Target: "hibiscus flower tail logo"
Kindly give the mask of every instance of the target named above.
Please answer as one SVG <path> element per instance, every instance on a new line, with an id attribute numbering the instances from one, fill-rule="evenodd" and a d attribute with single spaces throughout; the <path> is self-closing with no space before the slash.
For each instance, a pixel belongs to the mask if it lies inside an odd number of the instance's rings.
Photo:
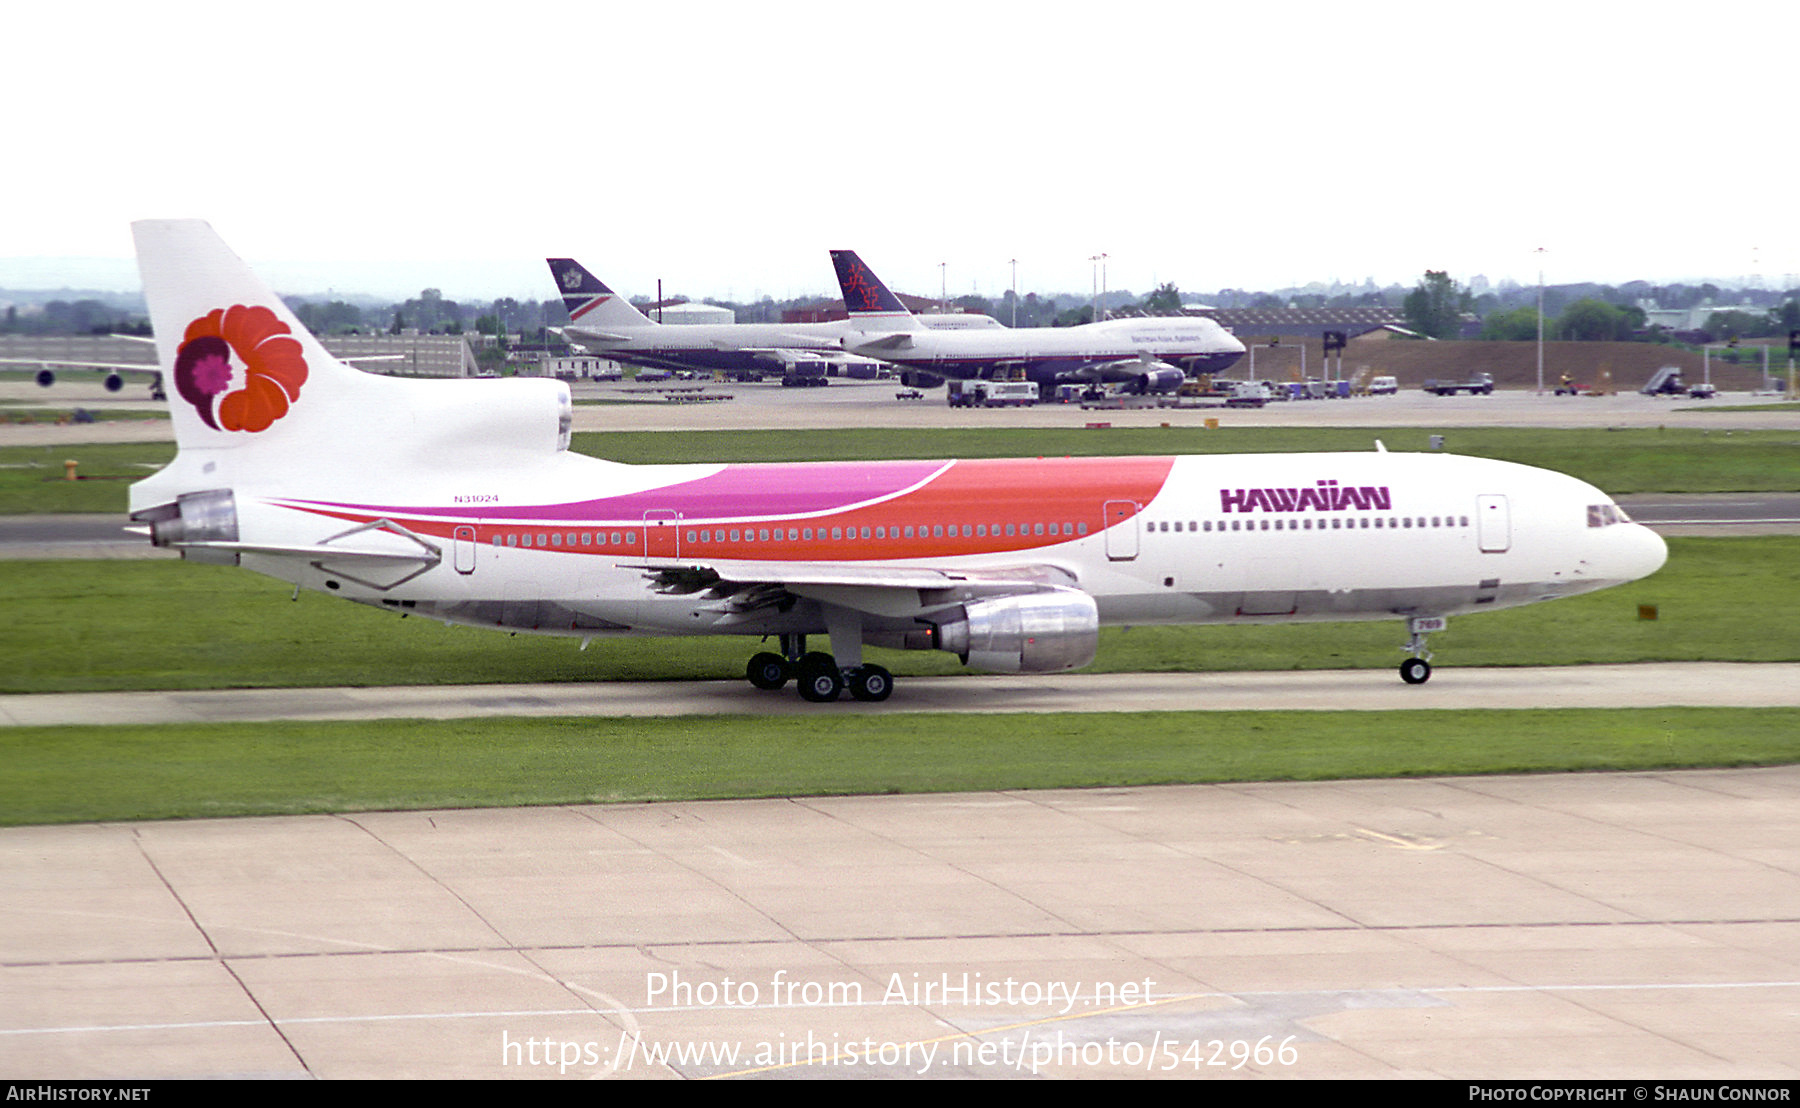
<path id="1" fill-rule="evenodd" d="M 179 395 L 194 407 L 204 422 L 216 430 L 260 432 L 282 418 L 297 399 L 309 373 L 299 342 L 290 335 L 290 328 L 267 307 L 238 305 L 216 310 L 189 323 L 175 359 L 174 378 Z"/>

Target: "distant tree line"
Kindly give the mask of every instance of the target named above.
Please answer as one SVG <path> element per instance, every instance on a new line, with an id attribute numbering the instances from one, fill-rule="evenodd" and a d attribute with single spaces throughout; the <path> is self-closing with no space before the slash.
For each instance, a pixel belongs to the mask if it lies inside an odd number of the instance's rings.
<path id="1" fill-rule="evenodd" d="M 1800 291 L 1721 287 L 1712 283 L 1659 285 L 1640 281 L 1617 286 L 1586 284 L 1547 286 L 1543 291 L 1546 340 L 1664 340 L 1670 336 L 1648 325 L 1640 300 L 1668 309 L 1689 309 L 1706 303 L 1735 302 L 1739 307 L 1710 314 L 1703 327 L 1709 341 L 1780 336 L 1800 327 Z M 1428 271 L 1412 289 L 1363 283 L 1264 291 L 1226 288 L 1196 297 L 1218 308 L 1286 308 L 1381 307 L 1401 312 L 1411 330 L 1436 338 L 1457 338 L 1472 330 L 1482 340 L 1525 341 L 1538 337 L 1538 288 L 1509 282 L 1491 289 L 1481 277 L 1464 287 L 1441 271 Z M 286 301 L 303 324 L 318 334 L 421 332 L 443 334 L 525 335 L 532 342 L 554 341 L 548 330 L 569 322 L 560 300 L 455 301 L 430 287 L 398 304 L 378 305 L 290 298 Z M 96 299 L 50 300 L 37 307 L 8 306 L 0 315 L 0 334 L 149 334 L 143 314 Z M 1094 297 L 1074 294 L 1048 295 L 1007 291 L 995 299 L 968 294 L 951 300 L 950 309 L 982 314 L 1019 327 L 1072 326 L 1093 320 Z M 1182 293 L 1172 281 L 1141 297 L 1127 290 L 1111 290 L 1101 298 L 1103 315 L 1169 315 L 1181 311 Z M 704 301 L 733 310 L 737 322 L 779 322 L 785 311 L 817 305 L 818 297 L 776 301 L 766 296 L 757 302 Z"/>
<path id="2" fill-rule="evenodd" d="M 16 305 L 9 305 L 0 316 L 0 333 L 36 335 L 129 334 L 146 335 L 150 333 L 148 323 L 141 314 L 111 305 L 96 299 L 83 299 L 73 301 L 49 300 L 37 310 L 22 310 Z"/>
<path id="3" fill-rule="evenodd" d="M 1453 282 L 1445 272 L 1429 270 L 1402 302 L 1401 310 L 1409 328 L 1433 339 L 1464 338 L 1466 320 L 1479 318 L 1479 339 L 1501 341 L 1530 341 L 1539 337 L 1539 313 L 1535 304 L 1504 308 L 1492 305 L 1483 313 L 1480 297 Z M 1570 286 L 1564 286 L 1554 298 L 1546 288 L 1542 338 L 1552 341 L 1670 341 L 1677 336 L 1660 327 L 1649 325 L 1646 311 L 1631 299 L 1621 303 L 1618 291 L 1566 300 Z M 1800 327 L 1800 290 L 1784 294 L 1761 294 L 1770 305 L 1761 313 L 1735 309 L 1710 313 L 1702 328 L 1704 342 L 1784 336 Z M 1664 296 L 1646 295 L 1636 299 L 1648 299 L 1665 308 L 1691 308 L 1730 294 L 1710 284 L 1690 289 L 1681 285 L 1661 290 Z M 1747 300 L 1750 290 L 1737 290 Z"/>

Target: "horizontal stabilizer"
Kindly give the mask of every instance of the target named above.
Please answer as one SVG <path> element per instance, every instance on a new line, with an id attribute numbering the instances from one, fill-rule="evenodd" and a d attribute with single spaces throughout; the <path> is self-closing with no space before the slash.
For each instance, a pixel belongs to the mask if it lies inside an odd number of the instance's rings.
<path id="1" fill-rule="evenodd" d="M 387 550 L 354 549 L 328 545 L 297 545 L 263 544 L 229 541 L 197 541 L 167 544 L 174 549 L 192 549 L 317 559 L 329 558 L 334 561 L 350 561 L 365 560 L 383 563 L 412 562 L 434 565 L 442 560 L 442 554 L 434 549 L 408 552 Z"/>
<path id="2" fill-rule="evenodd" d="M 579 344 L 586 341 L 605 343 L 629 343 L 634 341 L 633 336 L 615 332 L 609 332 L 580 327 L 568 327 L 561 330 L 569 340 Z"/>
<path id="3" fill-rule="evenodd" d="M 902 332 L 886 335 L 866 341 L 851 340 L 851 347 L 856 350 L 900 350 L 912 348 L 915 344 L 911 334 Z"/>

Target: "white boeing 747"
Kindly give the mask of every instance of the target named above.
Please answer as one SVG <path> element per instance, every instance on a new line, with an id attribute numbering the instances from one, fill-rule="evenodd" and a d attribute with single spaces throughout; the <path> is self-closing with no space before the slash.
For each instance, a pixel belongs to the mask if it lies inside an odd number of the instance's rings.
<path id="1" fill-rule="evenodd" d="M 843 339 L 854 325 L 848 320 L 807 323 L 663 325 L 652 320 L 571 258 L 552 258 L 546 260 L 572 322 L 561 331 L 567 339 L 598 355 L 625 363 L 653 369 L 741 372 L 779 372 L 790 376 L 798 366 L 815 362 L 821 370 L 806 383 L 825 384 L 824 363 L 862 362 L 873 369 L 879 361 L 845 352 Z M 912 325 L 932 330 L 1004 329 L 998 321 L 977 313 L 920 315 Z"/>
<path id="2" fill-rule="evenodd" d="M 782 647 L 750 658 L 748 679 L 769 690 L 796 678 L 803 698 L 885 700 L 893 686 L 888 670 L 863 658 L 864 645 L 951 651 L 972 666 L 1003 672 L 1053 672 L 1089 664 L 1101 625 L 1404 619 L 1413 635 L 1402 677 L 1415 684 L 1429 675 L 1424 638 L 1448 617 L 1567 596 L 1645 577 L 1665 561 L 1665 544 L 1590 484 L 1540 468 L 1440 454 L 1365 453 L 766 464 L 625 465 L 569 452 L 572 407 L 567 386 L 552 379 L 407 380 L 366 374 L 333 358 L 204 222 L 151 220 L 133 227 L 179 448 L 175 460 L 130 489 L 132 519 L 149 525 L 153 542 L 197 561 L 232 564 L 362 603 L 466 625 L 563 636 L 732 634 L 775 638 Z M 831 652 L 807 650 L 808 636 L 829 635 Z"/>
<path id="3" fill-rule="evenodd" d="M 949 332 L 931 331 L 905 308 L 852 250 L 830 252 L 850 318 L 858 331 L 843 340 L 846 351 L 891 362 L 907 371 L 902 380 L 920 384 L 920 372 L 936 378 L 962 379 L 1018 375 L 1048 390 L 1059 384 L 1121 384 L 1136 393 L 1161 393 L 1176 390 L 1190 373 L 1218 373 L 1236 362 L 1247 348 L 1211 318 L 1185 316 L 1124 318 L 1062 328 L 1031 328 Z"/>

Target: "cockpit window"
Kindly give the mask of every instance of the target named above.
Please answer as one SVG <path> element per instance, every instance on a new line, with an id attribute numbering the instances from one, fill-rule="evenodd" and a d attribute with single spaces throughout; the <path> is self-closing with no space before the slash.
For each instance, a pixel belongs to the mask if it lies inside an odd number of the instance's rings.
<path id="1" fill-rule="evenodd" d="M 1591 528 L 1605 527 L 1621 523 L 1631 523 L 1632 521 L 1624 511 L 1615 504 L 1607 503 L 1598 505 L 1589 505 L 1587 509 L 1587 525 Z"/>

